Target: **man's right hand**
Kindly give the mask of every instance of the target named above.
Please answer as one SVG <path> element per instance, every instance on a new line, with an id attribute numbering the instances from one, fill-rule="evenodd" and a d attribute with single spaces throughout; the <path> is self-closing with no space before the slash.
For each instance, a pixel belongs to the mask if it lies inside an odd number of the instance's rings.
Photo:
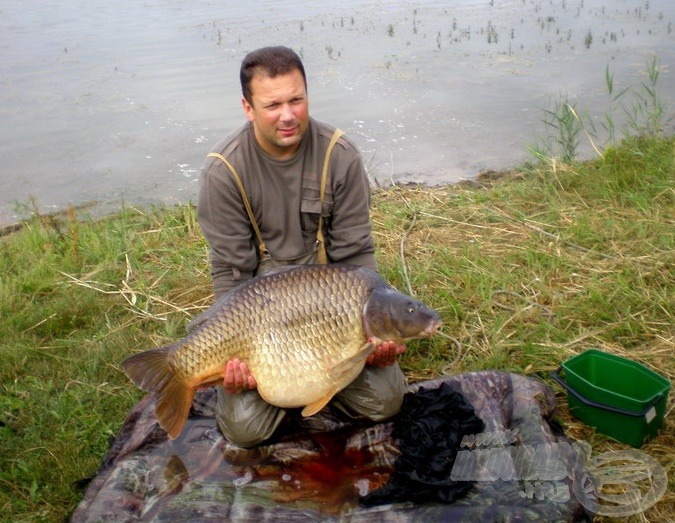
<path id="1" fill-rule="evenodd" d="M 242 361 L 237 358 L 228 361 L 225 370 L 225 376 L 223 384 L 224 389 L 227 393 L 234 394 L 238 394 L 245 391 L 256 389 L 257 384 L 248 367 L 246 362 Z"/>

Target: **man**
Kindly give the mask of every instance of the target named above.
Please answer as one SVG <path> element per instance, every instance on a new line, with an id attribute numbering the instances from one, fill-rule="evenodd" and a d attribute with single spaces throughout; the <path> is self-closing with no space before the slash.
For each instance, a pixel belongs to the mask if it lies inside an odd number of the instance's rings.
<path id="1" fill-rule="evenodd" d="M 265 47 L 249 53 L 243 60 L 240 73 L 243 109 L 248 122 L 215 146 L 202 169 L 198 202 L 198 219 L 204 235 L 209 243 L 214 291 L 217 298 L 244 281 L 279 265 L 327 262 L 356 264 L 376 269 L 369 211 L 369 185 L 360 155 L 354 145 L 332 127 L 309 117 L 306 76 L 302 62 L 295 52 L 285 47 Z M 243 447 L 252 447 L 270 438 L 285 416 L 286 411 L 265 402 L 256 391 L 256 383 L 245 362 L 235 359 L 227 363 L 223 386 L 218 386 L 217 421 L 222 433 L 232 442 Z M 399 410 L 405 390 L 405 380 L 395 357 L 405 350 L 405 346 L 385 341 L 373 351 L 362 374 L 333 400 L 337 407 L 353 416 L 364 416 L 377 421 L 392 416 Z"/>

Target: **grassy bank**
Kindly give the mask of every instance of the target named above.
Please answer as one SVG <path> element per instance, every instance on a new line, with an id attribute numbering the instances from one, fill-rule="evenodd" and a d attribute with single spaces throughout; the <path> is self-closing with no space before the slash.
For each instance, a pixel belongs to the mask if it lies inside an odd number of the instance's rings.
<path id="1" fill-rule="evenodd" d="M 481 183 L 433 188 L 394 187 L 374 193 L 373 215 L 381 272 L 392 284 L 435 307 L 443 316 L 446 336 L 410 344 L 401 364 L 411 380 L 481 369 L 499 369 L 543 377 L 571 356 L 593 346 L 626 356 L 653 368 L 672 381 L 675 377 L 675 142 L 671 139 L 634 139 L 588 163 L 557 164 L 551 161 Z M 211 303 L 206 248 L 191 205 L 151 211 L 130 208 L 99 221 L 76 216 L 36 217 L 19 230 L 0 239 L 0 521 L 62 521 L 83 496 L 77 482 L 93 475 L 128 411 L 142 395 L 121 372 L 118 364 L 126 355 L 182 337 L 187 321 Z M 642 449 L 664 465 L 671 479 L 667 495 L 644 515 L 648 521 L 664 521 L 675 516 L 675 426 L 669 414 L 664 431 Z M 597 453 L 623 447 L 568 417 L 565 396 L 558 387 L 561 420 L 570 436 L 588 441 Z"/>

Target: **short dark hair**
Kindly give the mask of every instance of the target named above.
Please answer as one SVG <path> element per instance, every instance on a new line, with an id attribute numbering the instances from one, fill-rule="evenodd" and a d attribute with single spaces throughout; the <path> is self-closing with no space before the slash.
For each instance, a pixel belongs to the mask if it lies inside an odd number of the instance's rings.
<path id="1" fill-rule="evenodd" d="M 253 77 L 258 73 L 263 74 L 271 78 L 281 74 L 286 74 L 295 70 L 299 70 L 302 75 L 305 86 L 307 89 L 307 82 L 304 67 L 300 58 L 292 49 L 284 46 L 272 46 L 258 49 L 247 54 L 242 62 L 240 73 L 240 79 L 242 90 L 242 94 L 247 101 L 252 105 L 252 95 L 250 84 Z"/>

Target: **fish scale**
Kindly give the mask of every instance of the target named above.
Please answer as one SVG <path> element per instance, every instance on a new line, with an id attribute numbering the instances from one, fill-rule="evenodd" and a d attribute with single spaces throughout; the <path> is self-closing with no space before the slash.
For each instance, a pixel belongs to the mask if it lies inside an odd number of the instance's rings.
<path id="1" fill-rule="evenodd" d="M 223 381 L 226 362 L 236 357 L 246 362 L 257 383 L 258 392 L 269 403 L 285 408 L 304 407 L 303 414 L 310 415 L 318 411 L 337 393 L 352 382 L 362 370 L 373 346 L 369 339 L 401 342 L 411 338 L 432 336 L 440 326 L 440 319 L 437 313 L 391 287 L 374 271 L 362 267 L 334 265 L 316 265 L 286 268 L 249 280 L 222 297 L 188 326 L 189 333 L 185 338 L 171 345 L 138 353 L 126 359 L 121 365 L 135 384 L 156 396 L 155 410 L 159 422 L 172 438 L 179 434 L 187 416 L 196 388 Z"/>

